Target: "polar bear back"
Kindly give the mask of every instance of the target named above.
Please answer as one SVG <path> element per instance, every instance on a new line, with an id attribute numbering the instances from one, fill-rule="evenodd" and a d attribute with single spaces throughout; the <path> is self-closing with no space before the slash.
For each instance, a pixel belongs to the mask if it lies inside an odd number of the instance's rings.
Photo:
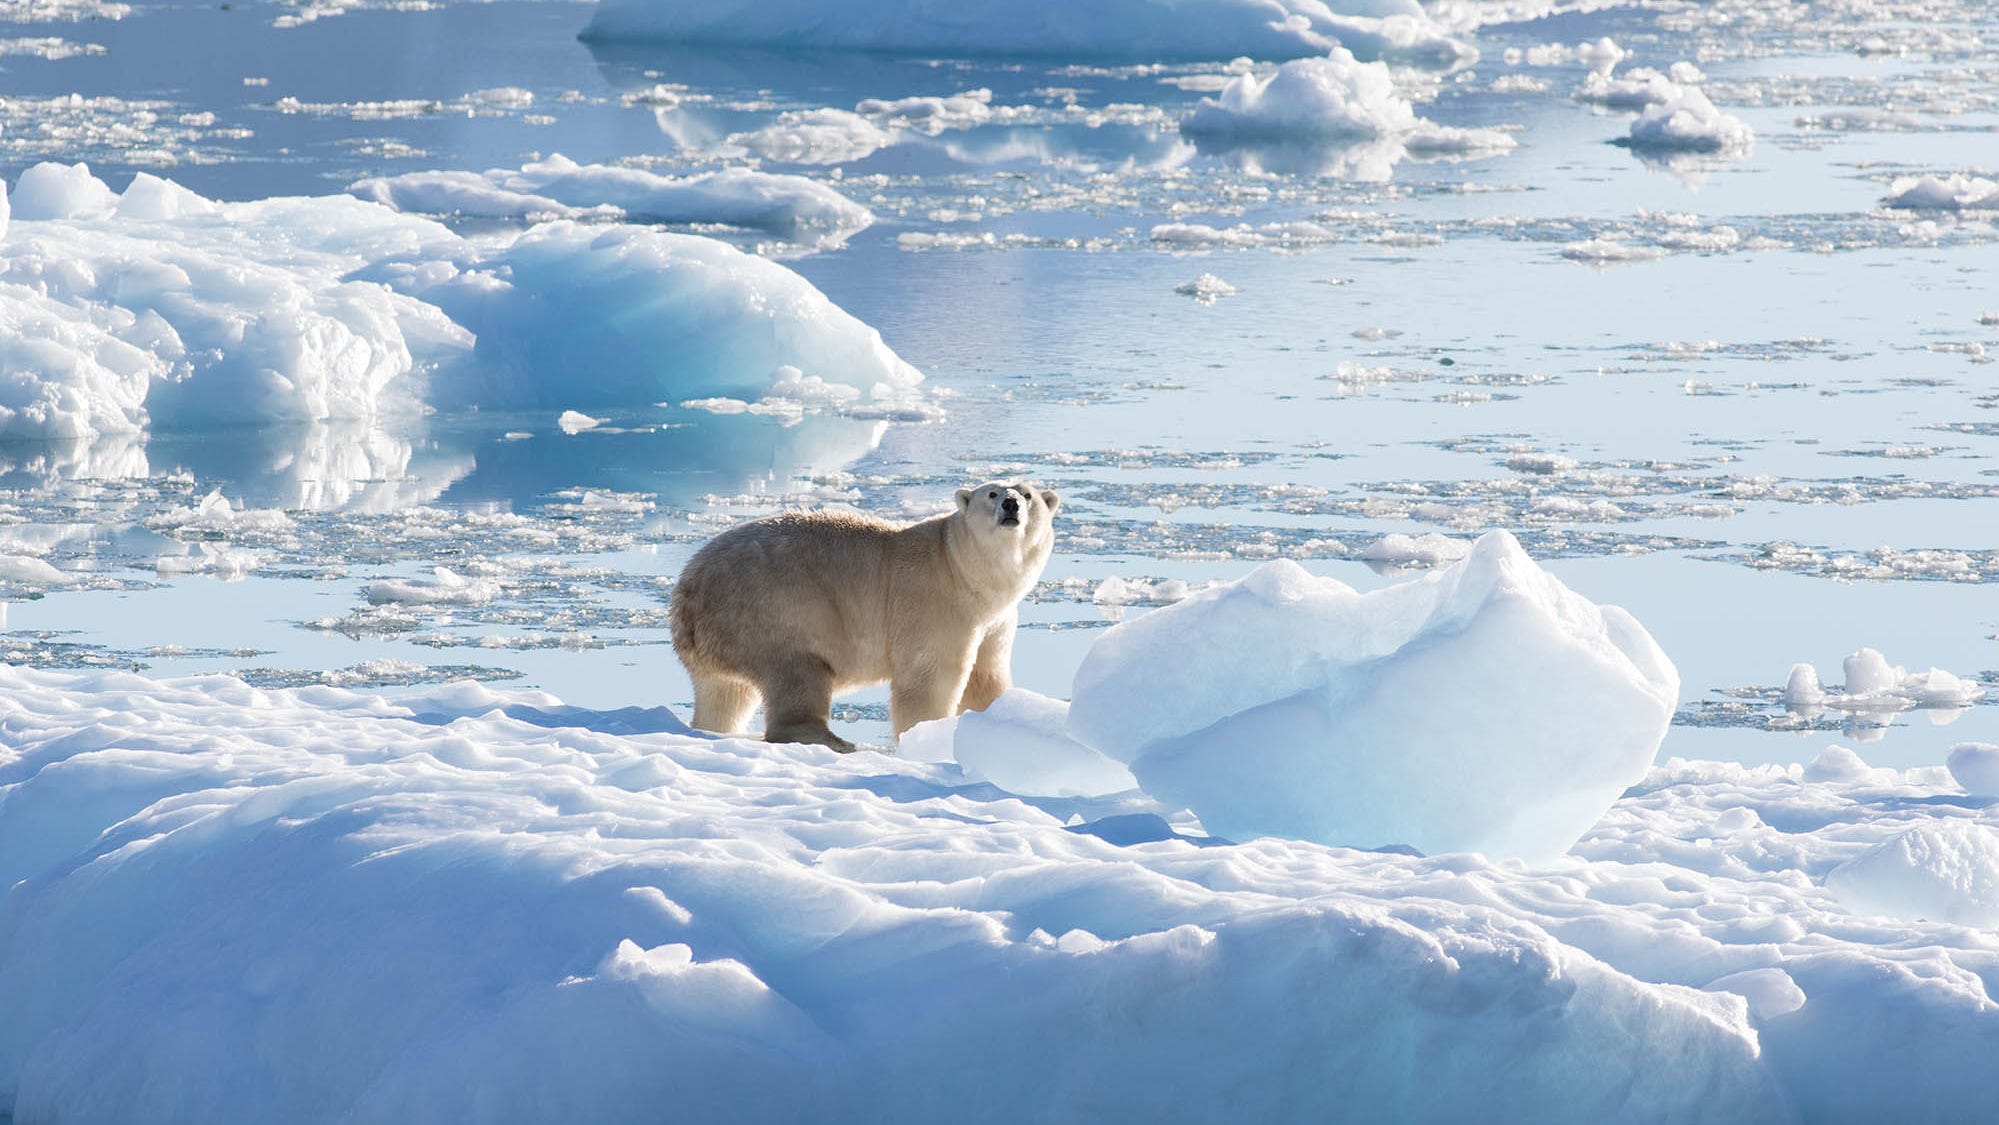
<path id="1" fill-rule="evenodd" d="M 886 679 L 891 587 L 898 537 L 906 530 L 876 518 L 852 513 L 798 512 L 753 521 L 723 533 L 697 553 L 684 570 L 673 594 L 672 619 L 675 646 L 684 659 L 727 672 L 764 667 L 775 654 L 812 654 L 840 673 L 842 681 L 861 683 Z"/>

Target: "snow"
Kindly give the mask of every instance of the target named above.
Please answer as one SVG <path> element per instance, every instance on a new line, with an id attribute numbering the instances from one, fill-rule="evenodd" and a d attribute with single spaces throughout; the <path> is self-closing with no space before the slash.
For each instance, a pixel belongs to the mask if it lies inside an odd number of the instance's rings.
<path id="1" fill-rule="evenodd" d="M 587 39 L 893 52 L 957 56 L 1011 56 L 1121 60 L 1224 60 L 1239 56 L 1276 60 L 1323 54 L 1340 46 L 1366 57 L 1387 57 L 1415 64 L 1444 67 L 1470 60 L 1476 54 L 1435 22 L 1415 0 L 1111 0 L 1086 6 L 1040 0 L 1008 5 L 937 5 L 921 0 L 892 0 L 831 10 L 813 0 L 718 0 L 697 6 L 665 0 L 603 0 L 583 35 Z"/>
<path id="2" fill-rule="evenodd" d="M 1416 115 L 1411 103 L 1396 90 L 1389 68 L 1379 61 L 1362 62 L 1346 49 L 1335 48 L 1328 56 L 1293 60 L 1260 77 L 1254 72 L 1235 75 L 1215 97 L 1203 98 L 1181 128 L 1186 134 L 1213 142 L 1252 143 L 1259 142 L 1400 139 L 1407 148 L 1433 154 L 1499 151 L 1516 147 L 1511 135 L 1492 129 L 1462 129 L 1439 126 Z"/>
<path id="3" fill-rule="evenodd" d="M 1826 886 L 1855 912 L 1918 920 L 1924 919 L 1983 928 L 1999 927 L 1999 831 L 1982 824 L 1950 821 L 1916 826 L 1837 867 L 1826 876 Z"/>
<path id="4" fill-rule="evenodd" d="M 1899 177 L 1893 181 L 1886 203 L 1889 207 L 1902 209 L 1967 210 L 1999 208 L 1999 182 L 1984 177 L 1962 174 L 1953 174 L 1948 176 Z"/>
<path id="5" fill-rule="evenodd" d="M 836 245 L 874 221 L 869 211 L 825 185 L 801 176 L 772 174 L 736 168 L 674 178 L 635 168 L 579 163 L 557 154 L 514 170 L 492 169 L 482 173 L 430 171 L 364 179 L 349 187 L 350 194 L 400 210 L 436 215 L 515 219 L 542 217 L 626 219 L 637 223 L 720 224 L 765 231 L 790 241 L 826 246 Z"/>
<path id="6" fill-rule="evenodd" d="M 1355 851 L 1282 838 L 1219 846 L 1139 794 L 1066 799 L 1015 794 L 949 765 L 690 735 L 663 711 L 596 712 L 463 683 L 393 699 L 324 687 L 260 691 L 223 676 L 176 680 L 0 668 L 0 1047 L 0 1100 L 20 1120 L 546 1121 L 651 1119 L 666 1104 L 705 1120 L 934 1120 L 937 1105 L 971 1107 L 970 1120 L 1411 1117 L 1428 1120 L 1828 1122 L 1906 1119 L 1911 1089 L 1939 1116 L 1982 1105 L 1999 1019 L 1981 983 L 1999 969 L 1991 925 L 1995 833 L 1977 811 L 1935 802 L 1943 770 L 1873 770 L 1813 780 L 1803 770 L 1675 760 L 1640 777 L 1569 855 L 1545 867 Z M 1028 697 L 988 715 L 995 737 L 1059 737 L 1059 701 Z"/>
<path id="7" fill-rule="evenodd" d="M 1278 835 L 1360 847 L 1411 846 L 1426 854 L 1460 851 L 1546 860 L 1566 850 L 1651 763 L 1678 699 L 1678 675 L 1648 633 L 1622 609 L 1594 605 L 1533 564 L 1510 534 L 1495 531 L 1481 538 L 1461 561 L 1424 577 L 1363 595 L 1285 560 L 1112 629 L 1089 650 L 1076 674 L 1069 730 L 1078 740 L 1129 766 L 1145 791 L 1169 806 L 1190 808 L 1211 832 L 1233 839 Z"/>
<path id="8" fill-rule="evenodd" d="M 1961 743 L 1951 748 L 1945 763 L 1953 778 L 1965 792 L 1974 796 L 1988 798 L 1999 798 L 1999 745 L 1987 743 Z"/>
<path id="9" fill-rule="evenodd" d="M 117 194 L 79 165 L 40 164 L 24 172 L 10 195 L 13 215 L 0 242 L 0 363 L 12 376 L 0 390 L 0 437 L 47 439 L 225 425 L 371 420 L 434 408 L 591 408 L 705 394 L 762 395 L 785 366 L 861 390 L 871 405 L 903 410 L 921 376 L 864 326 L 791 270 L 713 239 L 622 224 L 548 223 L 523 232 L 463 237 L 432 221 L 343 196 L 216 203 L 145 173 Z M 590 185 L 637 182 L 579 172 Z M 599 377 L 571 382 L 565 373 L 586 370 Z"/>

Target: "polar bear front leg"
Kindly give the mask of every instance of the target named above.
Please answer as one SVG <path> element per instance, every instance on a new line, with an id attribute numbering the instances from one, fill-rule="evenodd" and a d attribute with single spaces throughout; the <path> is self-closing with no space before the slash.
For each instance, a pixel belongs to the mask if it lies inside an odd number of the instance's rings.
<path id="1" fill-rule="evenodd" d="M 972 710 L 983 711 L 1011 686 L 1011 652 L 1017 625 L 1018 612 L 1016 608 L 991 625 L 985 633 L 976 653 L 967 683 L 956 707 L 956 713 Z"/>
<path id="2" fill-rule="evenodd" d="M 958 649 L 946 651 L 929 645 L 907 652 L 898 652 L 893 659 L 891 673 L 891 721 L 897 738 L 917 723 L 955 714 L 954 707 L 964 693 L 975 655 L 974 636 Z"/>

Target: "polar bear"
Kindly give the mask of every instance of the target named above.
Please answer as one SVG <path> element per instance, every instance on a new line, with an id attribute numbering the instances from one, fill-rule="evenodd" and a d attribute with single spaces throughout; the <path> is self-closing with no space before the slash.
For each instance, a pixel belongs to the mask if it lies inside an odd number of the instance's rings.
<path id="1" fill-rule="evenodd" d="M 957 491 L 954 511 L 901 526 L 862 514 L 791 512 L 750 522 L 718 535 L 689 561 L 672 593 L 671 630 L 676 652 L 691 674 L 695 692 L 694 727 L 727 734 L 740 728 L 762 696 L 766 741 L 819 743 L 846 753 L 855 747 L 829 730 L 831 698 L 837 691 L 890 682 L 892 727 L 897 737 L 918 722 L 984 708 L 1011 686 L 1010 662 L 1019 602 L 1039 578 L 1051 553 L 1058 494 L 1029 484 L 993 482 Z"/>

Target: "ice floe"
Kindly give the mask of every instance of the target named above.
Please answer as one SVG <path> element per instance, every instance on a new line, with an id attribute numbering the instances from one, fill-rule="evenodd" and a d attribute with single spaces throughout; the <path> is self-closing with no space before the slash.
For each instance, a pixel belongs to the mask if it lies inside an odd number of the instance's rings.
<path id="1" fill-rule="evenodd" d="M 673 178 L 637 168 L 579 164 L 558 154 L 513 170 L 493 169 L 482 173 L 431 171 L 365 179 L 350 186 L 350 194 L 402 210 L 434 215 L 523 220 L 533 218 L 610 218 L 644 223 L 719 224 L 765 231 L 791 242 L 834 245 L 873 222 L 870 212 L 826 185 L 804 177 L 731 169 Z"/>
<path id="2" fill-rule="evenodd" d="M 344 196 L 215 203 L 144 173 L 117 195 L 82 167 L 43 164 L 23 172 L 0 251 L 0 355 L 12 376 L 0 393 L 0 437 L 77 438 L 152 428 L 368 420 L 430 406 L 590 408 L 700 394 L 761 395 L 791 367 L 827 382 L 856 386 L 862 403 L 902 404 L 921 377 L 868 329 L 787 268 L 712 239 L 623 224 L 549 223 L 518 233 L 462 237 L 433 222 Z M 571 389 L 561 373 L 581 368 L 599 373 Z"/>

